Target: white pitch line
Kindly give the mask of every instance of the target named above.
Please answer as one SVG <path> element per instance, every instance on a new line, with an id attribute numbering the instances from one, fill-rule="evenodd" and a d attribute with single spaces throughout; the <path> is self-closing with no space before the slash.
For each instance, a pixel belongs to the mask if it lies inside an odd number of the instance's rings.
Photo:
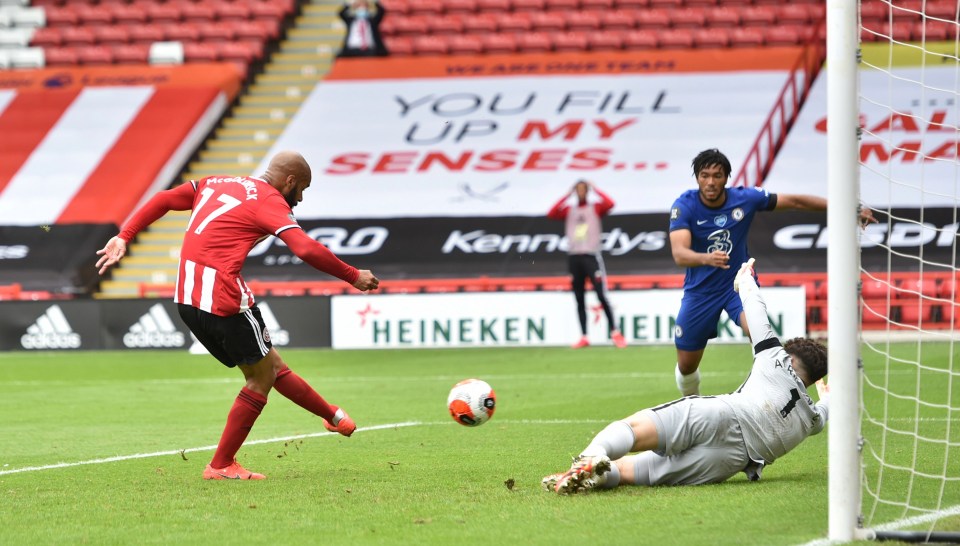
<path id="1" fill-rule="evenodd" d="M 187 448 L 186 449 L 124 455 L 73 462 L 65 462 L 48 465 L 25 467 L 0 471 L 0 476 L 21 473 L 57 469 L 96 464 L 101 464 L 147 458 L 167 456 L 204 451 L 212 451 L 216 449 L 216 445 Z M 496 422 L 505 424 L 542 425 L 597 424 L 607 423 L 609 421 L 592 419 L 570 420 L 559 419 L 551 420 L 531 420 L 527 419 L 509 420 L 502 419 Z M 439 422 L 426 422 L 412 421 L 356 428 L 356 432 L 360 432 L 417 426 L 454 425 L 454 420 Z M 302 439 L 337 435 L 337 433 L 326 431 L 322 432 L 246 441 L 243 446 L 274 443 Z"/>
<path id="2" fill-rule="evenodd" d="M 940 519 L 956 515 L 960 515 L 960 505 L 956 505 L 945 509 L 918 516 L 903 519 L 880 525 L 874 528 L 875 531 L 891 531 L 933 522 Z M 829 539 L 817 539 L 803 544 L 800 546 L 828 546 L 836 544 L 841 544 L 841 541 L 833 541 Z"/>

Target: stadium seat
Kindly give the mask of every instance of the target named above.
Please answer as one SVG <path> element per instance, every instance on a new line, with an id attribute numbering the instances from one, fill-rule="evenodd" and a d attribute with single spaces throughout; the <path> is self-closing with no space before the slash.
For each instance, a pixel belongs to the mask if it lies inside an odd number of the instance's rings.
<path id="1" fill-rule="evenodd" d="M 476 0 L 447 0 L 445 3 L 445 9 L 447 14 L 472 14 L 478 10 L 478 8 Z"/>
<path id="2" fill-rule="evenodd" d="M 529 18 L 533 31 L 554 32 L 560 32 L 566 28 L 566 19 L 563 13 L 556 12 L 531 12 Z"/>
<path id="3" fill-rule="evenodd" d="M 113 24 L 114 20 L 113 10 L 108 6 L 94 5 L 78 4 L 73 7 L 79 19 L 79 24 L 86 25 L 108 25 Z"/>
<path id="4" fill-rule="evenodd" d="M 746 27 L 766 27 L 772 25 L 776 22 L 777 13 L 772 6 L 768 6 L 758 5 L 744 8 L 740 10 L 740 14 L 741 26 Z"/>
<path id="5" fill-rule="evenodd" d="M 659 41 L 661 49 L 689 49 L 693 48 L 694 42 L 691 29 L 667 29 L 659 32 Z"/>
<path id="6" fill-rule="evenodd" d="M 512 0 L 511 3 L 515 12 L 531 12 L 536 13 L 543 12 L 546 8 L 546 4 L 545 0 Z"/>
<path id="7" fill-rule="evenodd" d="M 45 9 L 45 21 L 47 26 L 54 27 L 63 27 L 67 26 L 74 27 L 79 24 L 79 17 L 74 8 L 70 6 L 50 6 Z"/>
<path id="8" fill-rule="evenodd" d="M 580 4 L 579 0 L 545 0 L 546 4 L 546 9 L 550 11 L 564 12 L 568 13 L 575 12 L 580 9 Z"/>
<path id="9" fill-rule="evenodd" d="M 494 34 L 498 29 L 497 18 L 491 13 L 468 14 L 462 18 L 463 28 L 464 32 L 472 34 Z"/>
<path id="10" fill-rule="evenodd" d="M 532 24 L 528 13 L 505 13 L 497 16 L 497 24 L 501 33 L 506 32 L 511 32 L 518 33 L 527 32 L 532 29 Z"/>
<path id="11" fill-rule="evenodd" d="M 907 42 L 911 40 L 912 36 L 912 25 L 901 22 L 895 22 L 893 23 L 885 22 L 880 24 L 878 32 L 880 36 L 877 38 L 882 38 L 886 37 L 898 42 Z"/>
<path id="12" fill-rule="evenodd" d="M 92 46 L 79 46 L 76 50 L 78 61 L 81 65 L 108 65 L 114 63 L 112 48 L 100 45 Z"/>
<path id="13" fill-rule="evenodd" d="M 655 31 L 643 29 L 645 30 L 632 30 L 624 34 L 624 48 L 630 50 L 640 50 L 655 49 L 659 47 L 659 41 Z"/>
<path id="14" fill-rule="evenodd" d="M 524 52 L 544 52 L 551 51 L 553 47 L 551 37 L 548 33 L 540 32 L 531 32 L 522 34 L 517 37 L 518 49 Z"/>
<path id="15" fill-rule="evenodd" d="M 209 21 L 196 24 L 202 40 L 208 42 L 230 42 L 234 40 L 236 34 L 233 25 Z"/>
<path id="16" fill-rule="evenodd" d="M 885 300 L 865 300 L 861 306 L 861 319 L 864 324 L 882 324 L 888 322 L 891 316 L 890 309 Z"/>
<path id="17" fill-rule="evenodd" d="M 391 18 L 403 15 L 409 15 L 409 3 L 405 0 L 385 0 L 381 3 L 388 14 L 389 12 L 389 17 L 384 17 L 384 22 Z"/>
<path id="18" fill-rule="evenodd" d="M 695 29 L 705 27 L 706 19 L 706 11 L 702 8 L 696 8 L 687 7 L 671 11 L 671 23 L 674 28 L 688 28 Z"/>
<path id="19" fill-rule="evenodd" d="M 148 14 L 145 9 L 134 5 L 121 3 L 113 3 L 108 7 L 111 10 L 116 24 L 142 24 L 147 22 L 148 18 Z"/>
<path id="20" fill-rule="evenodd" d="M 230 23 L 234 30 L 236 39 L 250 39 L 264 42 L 277 37 L 271 34 L 270 29 L 259 21 L 237 21 Z"/>
<path id="21" fill-rule="evenodd" d="M 775 7 L 777 23 L 783 25 L 803 25 L 810 22 L 810 14 L 806 5 L 800 4 L 785 3 Z"/>
<path id="22" fill-rule="evenodd" d="M 636 20 L 637 28 L 642 29 L 648 29 L 659 30 L 669 28 L 670 24 L 670 16 L 668 11 L 664 9 L 650 9 L 641 11 L 636 14 Z"/>
<path id="23" fill-rule="evenodd" d="M 147 64 L 149 60 L 149 45 L 145 44 L 117 44 L 112 47 L 114 60 L 115 64 Z"/>
<path id="24" fill-rule="evenodd" d="M 761 47 L 764 43 L 764 39 L 763 30 L 757 26 L 752 28 L 736 28 L 731 30 L 730 37 L 731 47 Z"/>
<path id="25" fill-rule="evenodd" d="M 510 54 L 515 53 L 518 49 L 518 45 L 514 36 L 507 34 L 491 34 L 480 36 L 487 54 Z"/>
<path id="26" fill-rule="evenodd" d="M 938 291 L 937 283 L 934 279 L 913 278 L 901 280 L 897 284 L 894 293 L 897 298 L 909 299 L 917 297 L 915 293 L 918 293 L 927 298 L 933 298 L 937 297 Z"/>
<path id="27" fill-rule="evenodd" d="M 647 9 L 649 6 L 648 0 L 614 0 L 614 6 L 619 9 Z"/>
<path id="28" fill-rule="evenodd" d="M 924 0 L 901 0 L 896 2 L 891 3 L 891 15 L 894 23 L 903 22 L 914 22 L 922 20 L 923 4 Z"/>
<path id="29" fill-rule="evenodd" d="M 212 21 L 216 19 L 216 13 L 212 4 L 202 2 L 198 3 L 188 2 L 180 4 L 181 18 L 187 22 L 203 23 Z"/>
<path id="30" fill-rule="evenodd" d="M 196 42 L 201 40 L 201 34 L 199 26 L 195 23 L 184 22 L 179 24 L 170 24 L 165 26 L 164 31 L 167 40 L 185 42 Z"/>
<path id="31" fill-rule="evenodd" d="M 155 42 L 149 45 L 148 62 L 152 65 L 179 65 L 185 62 L 184 44 L 177 41 L 165 41 L 163 42 Z"/>
<path id="32" fill-rule="evenodd" d="M 740 10 L 726 6 L 721 6 L 709 9 L 705 13 L 706 18 L 705 22 L 708 26 L 715 27 L 738 27 L 740 24 Z"/>
<path id="33" fill-rule="evenodd" d="M 560 52 L 571 52 L 586 51 L 588 48 L 588 42 L 587 33 L 582 31 L 570 31 L 553 34 L 553 42 L 554 50 Z"/>
<path id="34" fill-rule="evenodd" d="M 483 42 L 479 36 L 471 35 L 454 35 L 447 38 L 448 48 L 450 54 L 480 54 L 484 52 L 484 46 Z"/>
<path id="35" fill-rule="evenodd" d="M 219 60 L 218 48 L 215 44 L 203 42 L 188 42 L 183 44 L 184 58 L 186 62 L 214 62 Z"/>
<path id="36" fill-rule="evenodd" d="M 960 300 L 960 293 L 956 293 L 960 290 L 960 285 L 953 279 L 949 278 L 943 280 L 938 286 L 937 297 L 944 299 L 955 299 Z"/>
<path id="37" fill-rule="evenodd" d="M 93 32 L 96 38 L 97 43 L 102 44 L 122 44 L 130 42 L 130 35 L 127 27 L 120 25 L 111 25 L 107 26 L 99 26 L 93 27 Z"/>
<path id="38" fill-rule="evenodd" d="M 412 38 L 412 42 L 414 51 L 417 55 L 444 55 L 448 53 L 448 46 L 446 41 L 442 37 L 426 35 L 424 36 L 417 36 Z"/>
<path id="39" fill-rule="evenodd" d="M 881 279 L 864 278 L 862 281 L 861 290 L 861 296 L 865 299 L 885 299 L 893 297 L 893 287 L 887 282 Z"/>
<path id="40" fill-rule="evenodd" d="M 399 36 L 422 36 L 428 34 L 430 28 L 426 17 L 422 16 L 407 16 L 409 17 L 398 18 L 392 22 L 392 35 Z"/>
<path id="41" fill-rule="evenodd" d="M 808 27 L 801 25 L 778 25 L 764 28 L 764 43 L 768 46 L 788 46 L 802 44 Z"/>
<path id="42" fill-rule="evenodd" d="M 90 27 L 67 27 L 62 29 L 61 33 L 64 45 L 92 45 L 96 43 L 96 37 Z"/>
<path id="43" fill-rule="evenodd" d="M 690 7 L 710 8 L 715 6 L 718 4 L 718 0 L 684 0 L 684 5 Z"/>
<path id="44" fill-rule="evenodd" d="M 900 322 L 906 325 L 912 325 L 921 326 L 933 321 L 933 313 L 934 305 L 928 300 L 916 299 L 905 301 L 900 301 L 897 305 L 900 310 Z"/>
<path id="45" fill-rule="evenodd" d="M 427 18 L 428 25 L 430 33 L 436 35 L 449 35 L 454 34 L 458 35 L 463 34 L 464 29 L 461 15 L 441 15 Z"/>
<path id="46" fill-rule="evenodd" d="M 478 11 L 497 14 L 503 14 L 509 12 L 511 8 L 510 0 L 477 0 L 477 5 Z"/>
<path id="47" fill-rule="evenodd" d="M 862 2 L 860 8 L 860 13 L 861 21 L 866 22 L 880 22 L 886 20 L 888 16 L 888 9 L 886 4 L 876 1 L 869 2 Z"/>
<path id="48" fill-rule="evenodd" d="M 249 6 L 241 2 L 226 2 L 223 1 L 213 4 L 214 10 L 217 20 L 224 21 L 248 21 L 251 17 L 251 10 Z"/>
<path id="49" fill-rule="evenodd" d="M 696 29 L 691 31 L 694 45 L 698 48 L 724 48 L 729 46 L 730 40 L 727 29 L 723 28 L 709 28 L 705 29 Z"/>
<path id="50" fill-rule="evenodd" d="M 160 42 L 166 40 L 166 31 L 164 26 L 159 24 L 147 24 L 143 25 L 133 25 L 128 27 L 131 42 L 136 43 L 149 44 L 155 42 Z"/>
<path id="51" fill-rule="evenodd" d="M 573 11 L 564 13 L 566 21 L 566 28 L 571 31 L 586 31 L 591 32 L 596 31 L 601 28 L 600 16 L 596 13 L 592 12 L 582 12 Z"/>
<path id="52" fill-rule="evenodd" d="M 636 27 L 636 19 L 633 11 L 618 9 L 617 10 L 603 11 L 600 15 L 601 28 L 609 30 L 629 30 Z"/>
<path id="53" fill-rule="evenodd" d="M 172 23 L 180 21 L 182 17 L 181 11 L 177 5 L 173 4 L 167 4 L 147 3 L 146 10 L 149 20 L 156 23 Z"/>
<path id="54" fill-rule="evenodd" d="M 957 2 L 950 0 L 943 1 L 943 0 L 938 1 L 928 0 L 925 8 L 925 12 L 929 17 L 933 17 L 947 21 L 958 21 L 958 7 Z"/>
<path id="55" fill-rule="evenodd" d="M 444 12 L 444 4 L 442 0 L 408 0 L 409 10 L 409 15 L 414 16 L 420 15 L 425 16 L 433 16 L 441 14 Z"/>
<path id="56" fill-rule="evenodd" d="M 912 32 L 913 39 L 917 41 L 925 40 L 930 41 L 934 41 L 955 40 L 958 32 L 958 27 L 956 23 L 928 19 L 924 22 L 915 23 Z"/>
<path id="57" fill-rule="evenodd" d="M 242 64 L 248 64 L 262 56 L 262 45 L 249 42 L 218 42 L 216 45 L 218 55 L 221 60 L 238 62 Z"/>
<path id="58" fill-rule="evenodd" d="M 389 51 L 392 56 L 409 56 L 414 54 L 412 41 L 410 37 L 404 36 L 390 36 L 385 38 L 385 43 Z"/>
<path id="59" fill-rule="evenodd" d="M 650 8 L 655 9 L 661 8 L 671 10 L 677 9 L 681 8 L 684 4 L 684 0 L 648 0 L 648 4 Z"/>
<path id="60" fill-rule="evenodd" d="M 79 64 L 77 53 L 73 48 L 67 47 L 50 47 L 44 48 L 45 62 L 46 66 L 73 66 Z"/>
<path id="61" fill-rule="evenodd" d="M 580 0 L 582 9 L 587 10 L 594 10 L 603 12 L 604 11 L 614 9 L 615 4 L 614 0 Z"/>
<path id="62" fill-rule="evenodd" d="M 39 47 L 57 46 L 61 45 L 63 41 L 60 27 L 42 27 L 35 30 L 30 42 L 31 45 Z"/>
<path id="63" fill-rule="evenodd" d="M 292 13 L 295 5 L 291 2 L 260 1 L 249 4 L 251 12 L 251 19 L 256 20 L 264 20 L 266 19 L 278 21 L 282 20 L 286 15 Z"/>
<path id="64" fill-rule="evenodd" d="M 587 33 L 587 37 L 589 49 L 595 51 L 602 51 L 619 50 L 623 48 L 624 42 L 623 36 L 625 32 L 621 30 L 608 30 L 607 29 Z"/>

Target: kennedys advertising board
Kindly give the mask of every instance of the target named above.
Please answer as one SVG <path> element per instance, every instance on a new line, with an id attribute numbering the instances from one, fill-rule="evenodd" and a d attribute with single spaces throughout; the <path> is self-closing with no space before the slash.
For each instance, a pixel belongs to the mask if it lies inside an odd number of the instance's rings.
<path id="1" fill-rule="evenodd" d="M 574 299 L 571 293 L 539 292 L 521 293 L 337 296 L 332 299 L 332 342 L 335 349 L 437 347 L 526 346 L 554 346 L 570 344 L 580 336 Z M 624 335 L 631 344 L 671 343 L 675 332 L 675 319 L 682 295 L 680 290 L 614 292 L 609 296 Z M 805 295 L 802 287 L 764 289 L 764 297 L 771 322 L 779 336 L 784 339 L 805 335 Z M 592 345 L 608 344 L 606 319 L 595 299 L 591 295 L 588 299 L 589 333 Z M 738 326 L 724 316 L 718 326 L 718 342 L 747 342 Z"/>
<path id="2" fill-rule="evenodd" d="M 798 48 L 766 48 L 759 50 L 718 50 L 465 57 L 453 59 L 390 59 L 338 60 L 322 85 L 316 86 L 259 166 L 260 173 L 275 152 L 291 148 L 303 153 L 321 184 L 297 208 L 298 219 L 343 218 L 520 216 L 541 215 L 580 178 L 591 179 L 617 201 L 620 214 L 667 210 L 678 194 L 693 183 L 690 161 L 701 150 L 720 146 L 735 163 L 743 160 L 758 135 L 800 52 Z"/>

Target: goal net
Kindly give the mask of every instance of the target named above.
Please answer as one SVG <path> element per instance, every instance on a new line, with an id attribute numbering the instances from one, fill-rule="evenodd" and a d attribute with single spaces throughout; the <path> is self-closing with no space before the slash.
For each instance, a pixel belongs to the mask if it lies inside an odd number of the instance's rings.
<path id="1" fill-rule="evenodd" d="M 960 0 L 864 0 L 860 2 L 828 1 L 828 77 L 853 81 L 828 83 L 829 125 L 838 120 L 830 147 L 854 137 L 844 132 L 845 114 L 840 107 L 852 96 L 858 113 L 859 141 L 853 145 L 854 163 L 835 152 L 830 158 L 830 218 L 840 223 L 830 228 L 830 251 L 842 252 L 843 244 L 858 244 L 861 252 L 829 258 L 830 298 L 848 302 L 840 292 L 859 282 L 858 314 L 830 304 L 830 320 L 855 324 L 853 334 L 841 324 L 831 325 L 831 385 L 839 364 L 833 357 L 859 353 L 860 367 L 852 376 L 842 369 L 837 373 L 842 392 L 832 388 L 832 426 L 852 416 L 855 422 L 843 423 L 830 432 L 831 481 L 830 538 L 845 540 L 858 537 L 917 541 L 928 539 L 960 541 L 960 340 L 960 289 L 957 282 L 957 247 L 960 195 L 960 46 L 957 36 Z M 834 210 L 834 198 L 851 198 L 844 169 L 853 168 L 860 181 L 857 199 L 875 212 L 878 223 L 859 231 Z M 859 51 L 844 51 L 848 42 L 856 48 L 857 38 L 843 40 L 851 28 L 859 32 Z M 860 487 L 858 493 L 840 492 L 844 478 L 853 490 L 859 473 Z M 853 345 L 848 353 L 833 350 L 834 343 Z M 852 55 L 853 70 L 843 70 L 851 60 L 840 55 Z"/>

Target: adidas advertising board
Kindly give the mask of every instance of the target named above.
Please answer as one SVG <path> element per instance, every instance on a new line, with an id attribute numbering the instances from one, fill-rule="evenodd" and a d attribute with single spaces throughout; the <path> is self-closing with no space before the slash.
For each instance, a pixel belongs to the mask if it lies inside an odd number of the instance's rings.
<path id="1" fill-rule="evenodd" d="M 102 345 L 99 326 L 100 322 L 101 309 L 97 302 L 89 301 L 43 301 L 39 302 L 4 302 L 0 308 L 0 350 L 56 350 L 101 349 Z"/>

